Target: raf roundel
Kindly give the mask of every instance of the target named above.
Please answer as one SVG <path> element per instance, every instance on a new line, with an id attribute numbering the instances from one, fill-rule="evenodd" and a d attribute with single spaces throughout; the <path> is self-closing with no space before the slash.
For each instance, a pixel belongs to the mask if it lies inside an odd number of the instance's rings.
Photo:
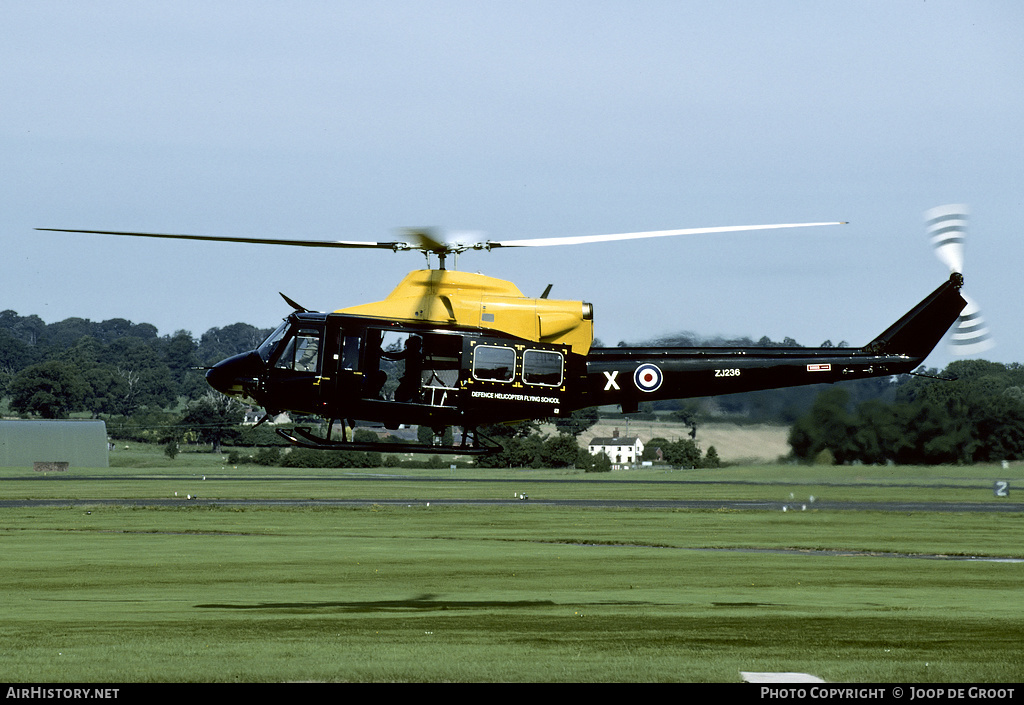
<path id="1" fill-rule="evenodd" d="M 638 389 L 645 392 L 652 392 L 658 389 L 662 385 L 663 377 L 661 370 L 656 365 L 650 364 L 643 364 L 637 368 L 634 374 L 634 381 Z"/>

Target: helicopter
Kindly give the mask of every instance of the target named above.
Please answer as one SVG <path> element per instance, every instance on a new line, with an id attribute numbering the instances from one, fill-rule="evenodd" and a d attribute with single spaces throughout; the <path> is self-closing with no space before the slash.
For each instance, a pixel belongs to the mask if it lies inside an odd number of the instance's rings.
<path id="1" fill-rule="evenodd" d="M 594 308 L 587 301 L 549 300 L 550 285 L 539 298 L 526 297 L 512 282 L 446 267 L 447 260 L 469 251 L 490 251 L 511 247 L 541 247 L 728 232 L 842 225 L 843 221 L 716 227 L 512 240 L 449 240 L 428 229 L 409 229 L 393 241 L 308 240 L 44 228 L 48 231 L 321 248 L 358 248 L 422 252 L 428 268 L 410 272 L 384 300 L 325 312 L 310 311 L 281 293 L 292 311 L 256 349 L 233 356 L 205 369 L 206 380 L 215 390 L 266 411 L 261 423 L 284 412 L 319 417 L 328 423 L 325 436 L 304 425 L 275 431 L 294 445 L 316 449 L 487 455 L 503 448 L 479 430 L 490 425 L 570 416 L 575 410 L 617 404 L 624 413 L 636 413 L 643 402 L 708 396 L 912 373 L 958 320 L 963 328 L 977 331 L 978 321 L 960 319 L 969 302 L 959 293 L 964 283 L 958 253 L 962 245 L 963 219 L 959 208 L 945 209 L 928 222 L 934 246 L 950 265 L 950 277 L 888 328 L 862 347 L 594 347 Z M 405 424 L 432 428 L 433 443 L 358 442 L 347 432 L 360 422 L 382 424 L 390 430 Z M 462 428 L 461 439 L 446 444 L 440 439 L 448 427 Z M 342 421 L 340 440 L 332 436 L 335 422 Z"/>

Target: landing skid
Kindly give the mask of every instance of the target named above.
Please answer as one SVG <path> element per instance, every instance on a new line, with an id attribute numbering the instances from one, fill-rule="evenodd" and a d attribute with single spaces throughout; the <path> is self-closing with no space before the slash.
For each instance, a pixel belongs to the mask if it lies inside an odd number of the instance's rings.
<path id="1" fill-rule="evenodd" d="M 291 429 L 276 428 L 276 433 L 294 445 L 310 449 L 339 451 L 359 451 L 403 453 L 444 454 L 480 456 L 495 454 L 503 450 L 501 445 L 482 435 L 476 433 L 473 445 L 431 445 L 416 443 L 337 441 L 318 436 L 307 427 L 298 427 Z"/>

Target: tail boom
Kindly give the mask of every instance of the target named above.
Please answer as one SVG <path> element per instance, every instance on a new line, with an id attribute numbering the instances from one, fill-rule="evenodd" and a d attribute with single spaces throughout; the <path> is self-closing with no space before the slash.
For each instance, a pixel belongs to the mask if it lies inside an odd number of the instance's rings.
<path id="1" fill-rule="evenodd" d="M 641 402 L 717 395 L 902 374 L 917 368 L 955 322 L 966 303 L 959 291 L 963 278 L 956 274 L 866 346 L 859 348 L 763 348 L 633 347 L 592 349 L 587 357 L 587 390 L 580 406 L 619 404 L 625 412 L 635 411 Z"/>

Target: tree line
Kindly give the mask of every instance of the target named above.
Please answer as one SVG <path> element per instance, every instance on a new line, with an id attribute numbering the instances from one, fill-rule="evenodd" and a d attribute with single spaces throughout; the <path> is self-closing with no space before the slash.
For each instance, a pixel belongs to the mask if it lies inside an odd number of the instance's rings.
<path id="1" fill-rule="evenodd" d="M 931 376 L 907 376 L 893 381 L 892 400 L 877 398 L 854 403 L 848 390 L 839 385 L 819 394 L 808 412 L 799 418 L 790 429 L 789 441 L 794 457 L 805 461 L 835 463 L 962 464 L 1024 459 L 1024 368 L 1018 363 L 1007 365 L 981 360 L 963 360 L 952 363 L 940 372 L 934 369 L 921 371 Z"/>
<path id="2" fill-rule="evenodd" d="M 239 323 L 222 328 L 212 328 L 197 339 L 188 331 L 180 330 L 171 335 L 159 336 L 156 327 L 145 323 L 137 324 L 117 318 L 97 323 L 76 317 L 48 325 L 35 315 L 23 316 L 7 309 L 0 313 L 0 397 L 6 396 L 11 410 L 17 413 L 45 418 L 66 418 L 73 413 L 87 412 L 93 416 L 108 415 L 133 416 L 141 412 L 178 406 L 182 400 L 198 400 L 209 391 L 200 368 L 257 346 L 271 331 Z"/>
<path id="3" fill-rule="evenodd" d="M 209 443 L 217 450 L 222 443 L 273 445 L 278 437 L 265 433 L 258 438 L 224 430 L 241 422 L 241 406 L 208 389 L 201 368 L 257 346 L 272 331 L 241 323 L 208 330 L 197 338 L 184 329 L 161 337 L 153 325 L 118 319 L 94 322 L 76 317 L 47 325 L 37 315 L 23 316 L 9 310 L 0 312 L 0 395 L 14 414 L 61 419 L 78 412 L 106 418 L 112 436 L 164 443 L 180 440 L 185 427 L 190 441 Z M 864 380 L 835 386 L 823 385 L 723 396 L 718 398 L 659 402 L 641 408 L 651 414 L 669 412 L 692 425 L 713 416 L 792 424 L 788 440 L 794 457 L 803 461 L 925 464 L 984 462 L 1024 458 L 1024 367 L 978 360 L 952 362 L 945 370 L 921 370 L 932 377 L 910 376 Z M 503 426 L 488 430 L 503 446 L 502 453 L 479 461 L 494 467 L 573 466 L 590 471 L 607 470 L 600 459 L 580 451 L 576 438 L 598 420 L 593 408 L 557 421 L 557 436 L 540 436 L 535 425 Z M 655 444 L 678 466 L 714 465 L 682 440 Z M 675 345 L 699 341 L 668 338 L 657 343 Z M 781 345 L 763 338 L 758 345 Z"/>

